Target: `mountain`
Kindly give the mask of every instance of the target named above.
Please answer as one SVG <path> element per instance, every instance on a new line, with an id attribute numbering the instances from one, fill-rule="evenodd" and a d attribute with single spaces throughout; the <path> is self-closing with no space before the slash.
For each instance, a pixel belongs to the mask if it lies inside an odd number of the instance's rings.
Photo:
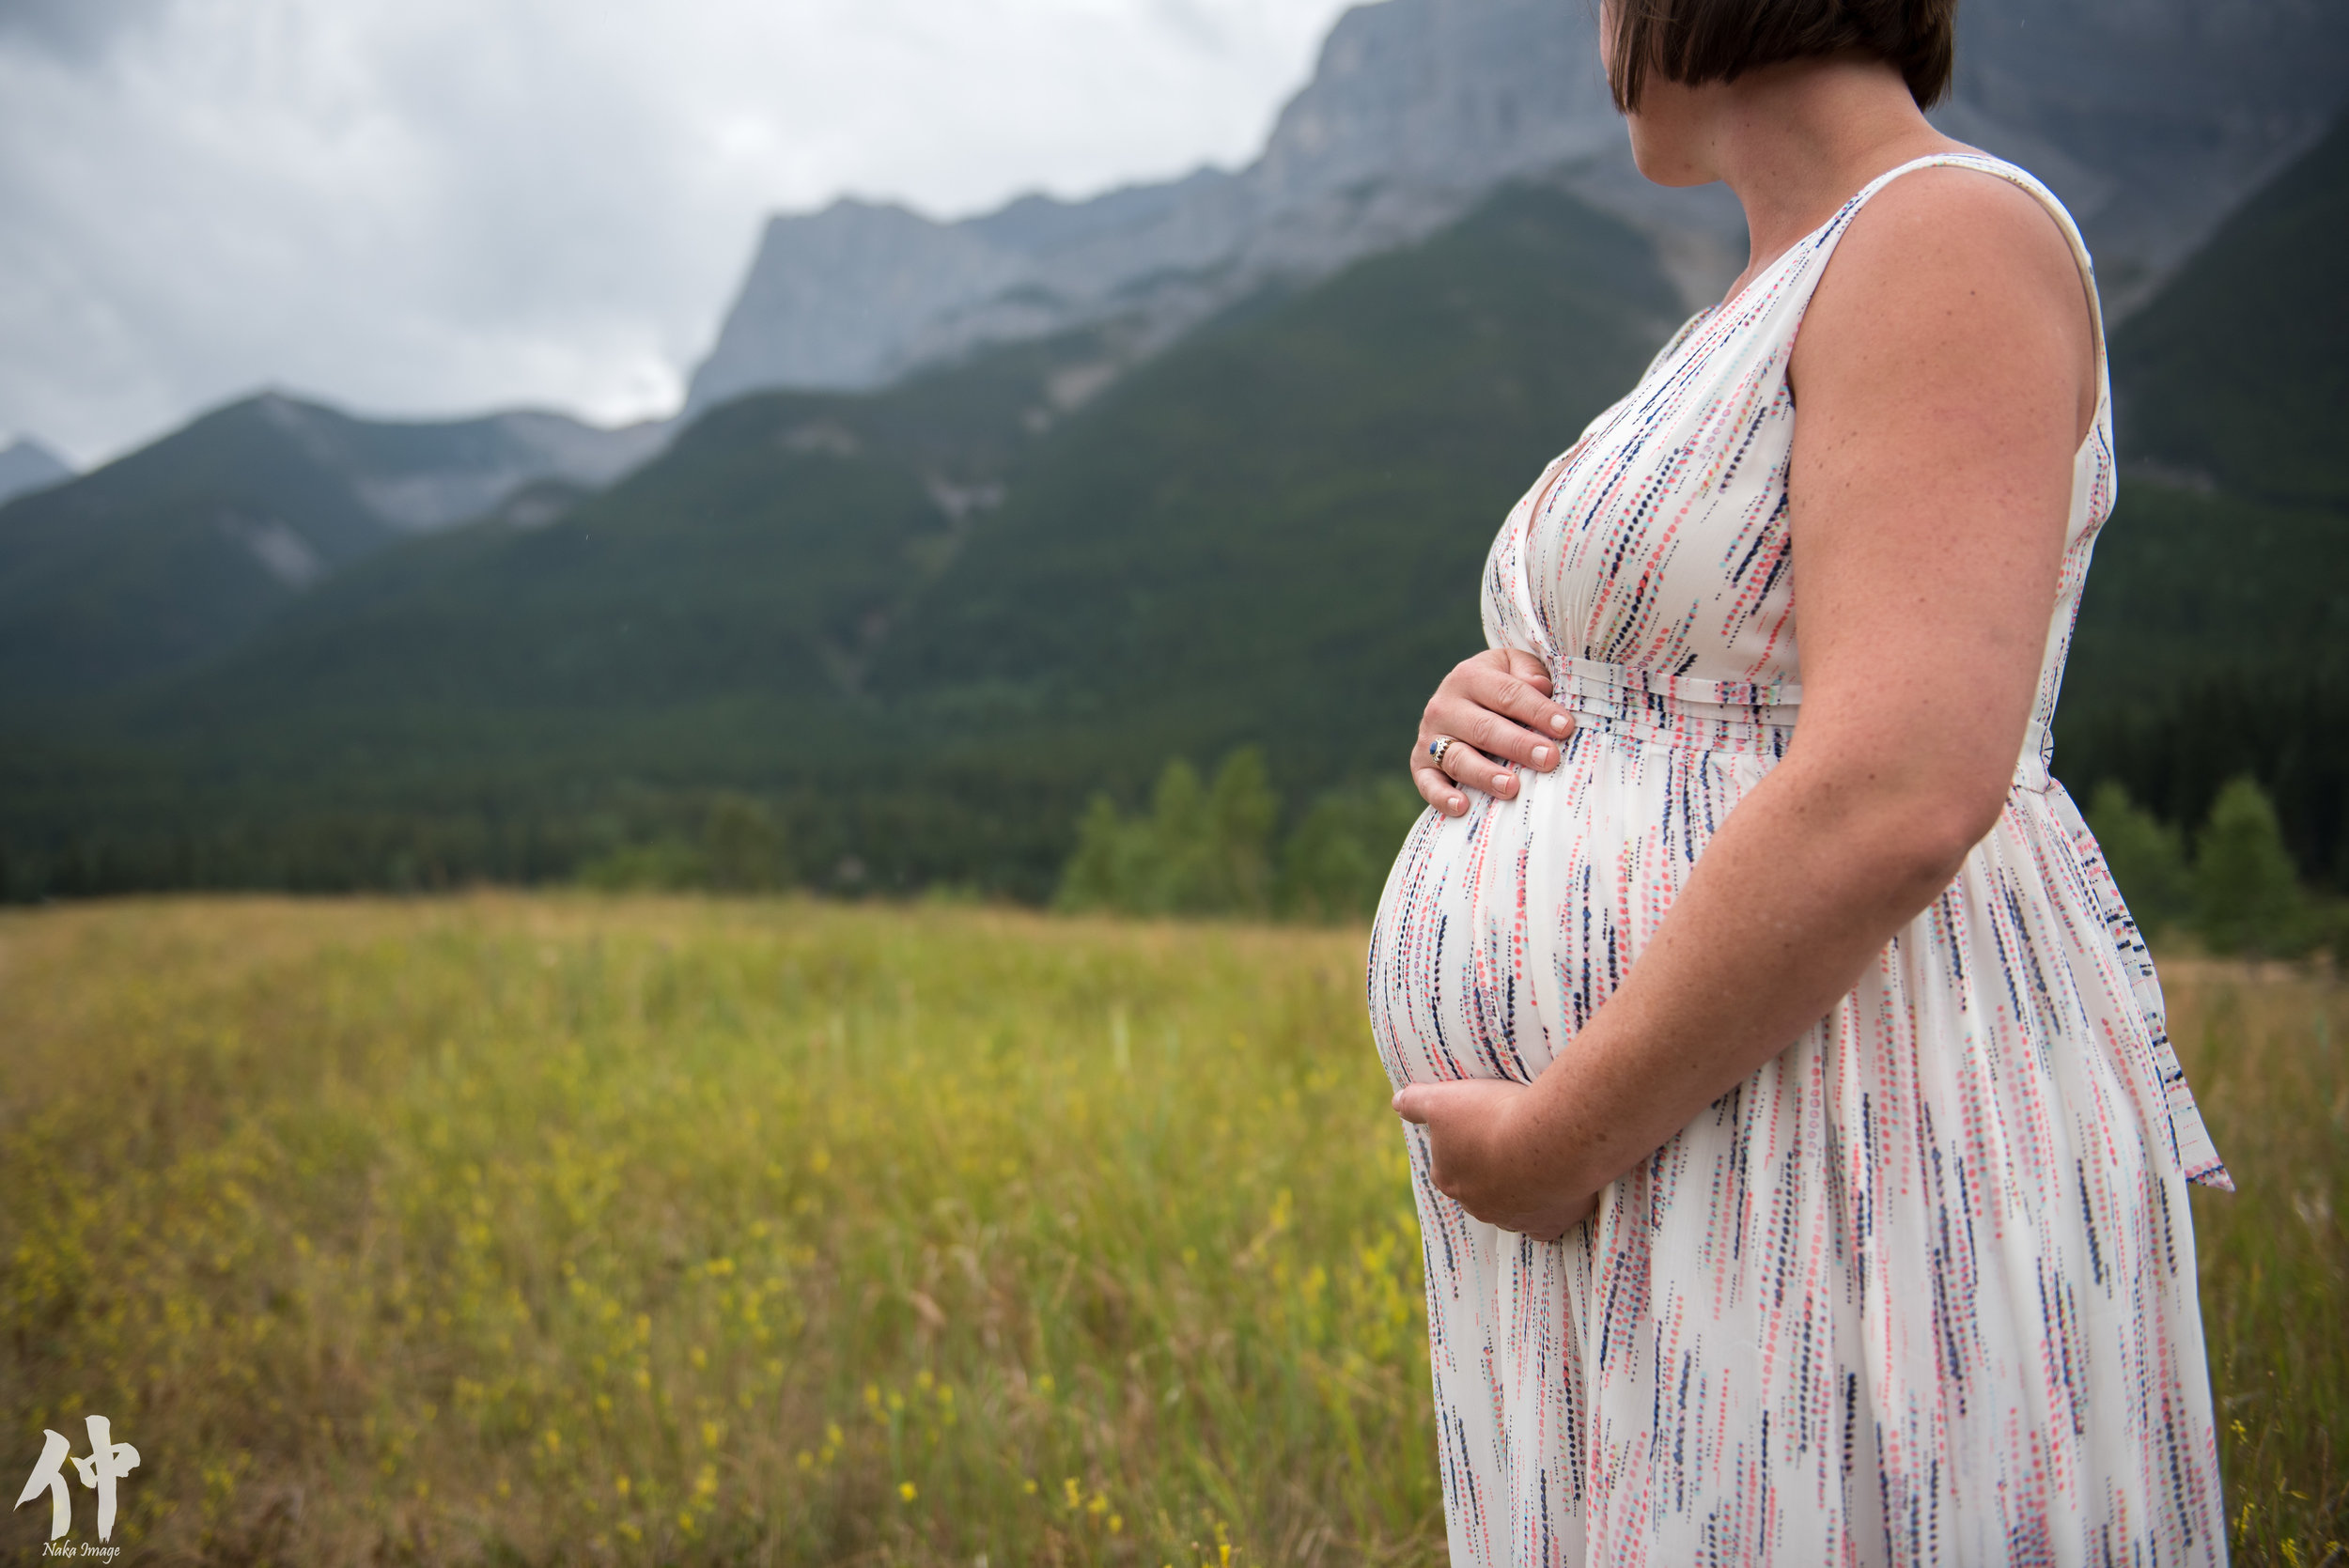
<path id="1" fill-rule="evenodd" d="M 1712 296 L 1738 263 L 1742 220 L 1724 191 L 1662 192 L 1637 178 L 1597 67 L 1588 14 L 1547 0 L 1385 0 L 1346 13 L 1254 164 L 1070 204 L 1034 196 L 972 221 L 945 225 L 891 207 L 847 203 L 811 218 L 778 218 L 692 395 L 692 414 L 763 385 L 872 392 L 1000 345 L 1082 339 L 1088 360 L 1062 365 L 1034 416 L 1047 423 L 1219 314 L 1271 290 L 1299 290 L 1365 256 L 1414 244 L 1445 228 L 1504 180 L 1538 177 L 1641 233 L 1686 308 Z M 120 465 L 0 508 L 0 708 L 63 700 L 157 677 L 227 648 L 325 578 L 398 538 L 510 505 L 541 521 L 661 450 L 668 426 L 602 432 L 551 414 L 516 413 L 428 427 L 361 422 L 288 397 L 272 396 L 219 411 Z M 2327 0 L 1968 0 L 1952 129 L 2042 169 L 2070 200 L 2100 247 L 2108 295 L 2133 299 L 2280 158 L 2314 134 L 2313 104 L 2337 101 L 2349 76 L 2349 9 Z"/>
<path id="2" fill-rule="evenodd" d="M 159 733 L 209 733 L 255 703 L 272 716 L 253 738 L 287 721 L 366 727 L 377 713 L 460 707 L 524 727 L 574 725 L 593 751 L 626 755 L 633 722 L 672 725 L 682 706 L 745 697 L 844 711 L 861 699 L 870 653 L 925 583 L 950 567 L 971 533 L 1003 501 L 1003 484 L 1063 370 L 1089 351 L 1082 339 L 1016 350 L 875 396 L 782 393 L 737 401 L 689 427 L 661 457 L 552 520 L 498 518 L 406 544 L 323 585 L 217 667 L 131 708 Z M 702 761 L 652 768 L 690 777 Z"/>
<path id="3" fill-rule="evenodd" d="M 2344 248 L 2349 246 L 2349 116 L 2343 116 L 2311 151 L 2245 206 L 2233 223 L 2179 272 L 2161 297 L 2124 324 L 2114 343 L 2123 455 L 2200 488 L 2274 502 L 2349 508 L 2349 363 L 2340 349 L 2349 338 L 2349 303 L 2341 287 Z"/>
<path id="4" fill-rule="evenodd" d="M 988 216 L 944 225 L 899 209 L 844 203 L 813 217 L 771 221 L 741 296 L 692 389 L 691 410 L 760 385 L 870 387 L 976 347 L 1104 321 L 1122 321 L 1141 353 L 1271 281 L 1317 278 L 1361 256 L 1423 238 L 1460 215 L 1478 195 L 1517 172 L 1597 154 L 1623 136 L 1577 13 L 1538 0 L 1389 0 L 1346 12 L 1327 39 L 1314 80 L 1285 107 L 1258 163 L 1238 176 L 1207 169 L 1167 186 L 1129 189 L 1078 205 L 1030 196 Z"/>
<path id="5" fill-rule="evenodd" d="M 1305 282 L 1443 227 L 1501 181 L 1541 173 L 1649 235 L 1690 309 L 1713 296 L 1743 262 L 1743 220 L 1723 191 L 1663 192 L 1638 179 L 1599 69 L 1590 11 L 1544 0 L 1384 0 L 1346 12 L 1328 38 L 1313 79 L 1284 109 L 1256 163 L 1072 204 L 1031 196 L 989 215 L 946 225 L 894 207 L 852 202 L 769 223 L 745 284 L 692 389 L 689 412 L 761 387 L 868 389 L 991 343 L 1025 340 L 1083 325 L 1116 324 L 1125 365 L 1272 281 Z M 2097 252 L 2116 316 L 2144 299 L 2236 204 L 2310 142 L 2349 92 L 2349 8 L 2320 0 L 1971 0 L 1961 8 L 1960 69 L 1952 101 L 1935 116 L 1952 133 L 2035 169 L 2067 200 Z"/>
<path id="6" fill-rule="evenodd" d="M 2082 611 L 2059 731 L 2058 768 L 2077 783 L 2114 778 L 2170 822 L 2198 824 L 2228 780 L 2250 772 L 2270 791 L 2306 872 L 2349 888 L 2349 317 L 2333 258 L 2349 237 L 2349 115 L 2249 202 L 2112 339 L 2118 439 L 2123 458 L 2123 499 L 2099 548 Z"/>
<path id="7" fill-rule="evenodd" d="M 1098 341 L 1082 334 L 990 354 L 877 394 L 767 394 L 735 400 L 691 426 L 668 453 L 544 528 L 490 521 L 404 543 L 333 577 L 213 665 L 152 691 L 84 706 L 72 721 L 0 737 L 0 842 L 18 864 L 114 865 L 74 886 L 234 865 L 294 886 L 376 879 L 401 854 L 461 874 L 534 875 L 644 831 L 718 787 L 753 791 L 785 810 L 803 875 L 857 865 L 886 886 L 968 879 L 1034 897 L 1049 890 L 1084 798 L 1100 785 L 1138 789 L 1177 750 L 1208 759 L 1239 739 L 1271 739 L 1284 788 L 1385 771 L 1432 681 L 1478 639 L 1473 588 L 1491 533 L 1519 489 L 1636 375 L 1678 316 L 1678 301 L 1642 237 L 1554 189 L 1509 188 L 1439 237 L 1364 262 L 1311 290 L 1258 297 L 1104 389 Z"/>
<path id="8" fill-rule="evenodd" d="M 1031 196 L 986 217 L 942 225 L 899 209 L 844 203 L 817 215 L 770 221 L 742 292 L 692 386 L 689 411 L 761 385 L 868 388 L 978 347 L 1098 322 L 1121 322 L 1136 357 L 1274 280 L 1311 281 L 1363 256 L 1422 239 L 1460 216 L 1481 194 L 1517 174 L 1601 157 L 1624 141 L 1580 8 L 1536 0 L 1389 0 L 1346 11 L 1326 39 L 1314 78 L 1282 112 L 1260 159 L 1237 176 L 1208 169 L 1169 185 L 1126 190 L 1077 205 Z M 1699 196 L 1688 204 L 1719 223 L 1735 217 Z"/>
<path id="9" fill-rule="evenodd" d="M 274 393 L 234 403 L 95 473 L 0 505 L 0 711 L 72 699 L 174 671 L 230 645 L 322 581 L 409 535 L 447 527 L 509 501 L 550 517 L 561 495 L 545 485 L 599 488 L 661 449 L 667 432 L 657 425 L 606 432 L 553 413 L 518 412 L 434 425 L 368 422 Z"/>
<path id="10" fill-rule="evenodd" d="M 2029 166 L 2053 185 L 2080 221 L 2098 260 L 2101 284 L 2116 319 L 2144 302 L 2248 198 L 2315 143 L 2349 99 L 2349 10 L 2333 0 L 1966 0 L 1959 8 L 1958 75 L 1951 103 L 1935 116 L 1949 132 Z"/>
<path id="11" fill-rule="evenodd" d="M 1385 771 L 1440 673 L 1481 644 L 1474 592 L 1493 533 L 1516 498 L 1592 416 L 1633 382 L 1679 317 L 1679 301 L 1644 238 L 1563 192 L 1514 185 L 1434 240 L 1366 262 L 1274 308 L 1203 334 L 1133 374 L 1022 469 L 1008 503 L 877 662 L 876 688 L 946 746 L 967 745 L 1009 770 L 1040 754 L 1089 781 L 1137 791 L 1170 753 L 1206 759 L 1252 739 L 1273 746 L 1276 775 L 1292 787 Z"/>
<path id="12" fill-rule="evenodd" d="M 756 393 L 710 410 L 660 457 L 598 494 L 523 492 L 484 520 L 376 545 L 182 672 L 29 716 L 0 710 L 0 885 L 25 893 L 184 885 L 334 887 L 561 877 L 609 850 L 697 831 L 718 790 L 753 795 L 781 820 L 796 877 L 842 887 L 965 882 L 1034 898 L 1049 890 L 1092 791 L 1137 801 L 1167 759 L 1260 742 L 1292 812 L 1331 787 L 1392 777 L 1419 704 L 1445 667 L 1478 644 L 1473 586 L 1493 531 L 1518 491 L 1638 371 L 1682 305 L 1653 238 L 1552 182 L 1506 185 L 1445 229 L 1308 285 L 1270 286 L 1120 375 L 1109 328 L 991 349 L 869 393 Z M 2226 779 L 2248 770 L 2270 789 L 2304 870 L 2349 886 L 2349 512 L 2326 487 L 2340 452 L 2327 413 L 2345 326 L 2323 268 L 2286 265 L 2283 251 L 2338 212 L 2344 170 L 2327 138 L 2238 211 L 2112 341 L 2127 467 L 2087 592 L 2058 732 L 2057 769 L 2081 797 L 2109 778 L 2173 823 L 2197 823 Z"/>
<path id="13" fill-rule="evenodd" d="M 48 488 L 74 477 L 74 471 L 60 458 L 31 438 L 20 438 L 0 450 L 0 505 L 20 494 Z"/>

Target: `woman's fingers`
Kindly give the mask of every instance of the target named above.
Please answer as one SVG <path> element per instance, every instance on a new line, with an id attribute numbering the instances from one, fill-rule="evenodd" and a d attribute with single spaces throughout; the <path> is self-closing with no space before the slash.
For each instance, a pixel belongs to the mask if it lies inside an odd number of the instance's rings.
<path id="1" fill-rule="evenodd" d="M 1548 771 L 1556 768 L 1562 751 L 1561 742 L 1507 719 L 1472 699 L 1439 690 L 1424 709 L 1421 730 L 1424 737 L 1449 736 L 1473 749 L 1485 759 Z M 1487 781 L 1455 768 L 1447 768 L 1463 781 L 1487 788 Z"/>
<path id="2" fill-rule="evenodd" d="M 1503 659 L 1470 660 L 1455 670 L 1462 687 L 1460 694 L 1486 709 L 1553 739 L 1563 738 L 1576 727 L 1573 713 L 1553 700 L 1550 677 L 1539 660 L 1527 652 L 1502 649 Z"/>
<path id="3" fill-rule="evenodd" d="M 1503 664 L 1509 674 L 1535 688 L 1544 696 L 1554 695 L 1553 685 L 1547 668 L 1538 657 L 1523 650 L 1511 648 L 1501 650 L 1504 654 Z"/>
<path id="4" fill-rule="evenodd" d="M 1504 761 L 1497 760 L 1455 735 L 1451 745 L 1445 748 L 1438 766 L 1458 783 L 1501 797 L 1514 796 L 1518 784 L 1517 777 Z"/>
<path id="5" fill-rule="evenodd" d="M 1413 774 L 1423 798 L 1453 816 L 1464 815 L 1468 806 L 1461 786 L 1506 798 L 1516 793 L 1516 775 L 1455 737 L 1442 750 L 1440 761 L 1432 754 L 1431 743 L 1447 737 L 1444 732 L 1427 733 L 1413 758 Z"/>
<path id="6" fill-rule="evenodd" d="M 1458 816 L 1469 808 L 1463 789 L 1472 789 L 1505 799 L 1514 797 L 1519 785 L 1516 774 L 1455 737 L 1444 750 L 1439 766 L 1423 743 L 1413 758 L 1413 778 L 1423 798 L 1448 815 Z"/>
<path id="7" fill-rule="evenodd" d="M 1424 708 L 1412 763 L 1413 781 L 1423 800 L 1451 815 L 1465 815 L 1468 804 L 1464 790 L 1479 790 L 1504 800 L 1514 798 L 1520 786 L 1513 766 L 1548 772 L 1560 763 L 1563 739 L 1576 727 L 1573 714 L 1550 699 L 1550 679 L 1539 658 L 1519 649 L 1489 649 L 1455 665 Z M 1451 738 L 1439 767 L 1428 752 L 1431 742 Z"/>
<path id="8" fill-rule="evenodd" d="M 1457 816 L 1465 814 L 1469 803 L 1455 782 L 1446 773 L 1430 766 L 1415 766 L 1412 770 L 1413 782 L 1423 799 L 1430 805 L 1448 815 Z M 1423 750 L 1417 760 L 1423 765 L 1427 759 Z"/>

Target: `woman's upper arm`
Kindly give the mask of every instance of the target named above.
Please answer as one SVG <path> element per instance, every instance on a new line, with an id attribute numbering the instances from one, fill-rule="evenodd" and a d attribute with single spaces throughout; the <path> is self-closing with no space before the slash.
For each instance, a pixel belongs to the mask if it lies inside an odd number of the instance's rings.
<path id="1" fill-rule="evenodd" d="M 1843 237 L 1810 306 L 1789 370 L 1798 406 L 1789 485 L 1804 702 L 1794 754 L 1848 779 L 1953 812 L 1952 833 L 1984 830 L 2000 805 L 2026 731 L 2053 611 L 2082 428 L 2094 412 L 2097 375 L 2089 306 L 2068 242 L 2032 195 L 1996 177 L 1945 167 L 1906 176 L 1882 190 Z"/>

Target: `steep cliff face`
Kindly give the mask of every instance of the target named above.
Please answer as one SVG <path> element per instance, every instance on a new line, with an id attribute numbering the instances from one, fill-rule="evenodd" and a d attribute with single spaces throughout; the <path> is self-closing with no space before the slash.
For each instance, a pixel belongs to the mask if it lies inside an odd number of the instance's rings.
<path id="1" fill-rule="evenodd" d="M 1391 0 L 1346 12 L 1327 40 L 1315 76 L 1280 116 L 1264 155 L 1249 175 L 1269 205 L 1310 200 L 1365 182 L 1485 186 L 1510 174 L 1560 164 L 1613 147 L 1624 139 L 1599 68 L 1591 21 L 1585 8 L 1554 0 Z"/>
<path id="2" fill-rule="evenodd" d="M 761 385 L 864 390 L 985 342 L 1013 341 L 1081 324 L 1124 320 L 1131 351 L 1143 352 L 1272 278 L 1313 279 L 1360 256 L 1431 235 L 1507 176 L 1593 155 L 1621 141 L 1581 8 L 1548 0 L 1385 0 L 1346 12 L 1326 40 L 1315 77 L 1282 114 L 1260 161 L 1237 176 L 1208 169 L 1169 185 L 1126 190 L 1076 205 L 1033 196 L 988 217 L 944 225 L 898 209 L 843 203 L 814 216 L 775 218 L 716 348 L 694 380 L 689 412 Z"/>
<path id="3" fill-rule="evenodd" d="M 2147 298 L 2235 208 L 2319 139 L 2349 94 L 2349 7 L 2333 0 L 1968 0 L 1960 8 L 1959 76 L 1953 103 L 1938 117 L 1948 132 L 2030 166 L 2056 188 L 2079 219 L 2095 252 L 2108 301 L 2122 315 Z"/>
<path id="4" fill-rule="evenodd" d="M 779 368 L 788 366 L 790 384 L 832 389 L 873 386 L 898 368 L 911 338 L 927 325 L 1010 289 L 1027 279 L 1022 254 L 971 225 L 942 225 L 898 208 L 845 200 L 811 218 L 777 217 L 768 226 L 756 262 L 718 344 L 692 381 L 695 410 L 775 383 Z"/>
<path id="5" fill-rule="evenodd" d="M 1602 77 L 1589 8 L 1552 0 L 1384 0 L 1347 11 L 1327 39 L 1314 78 L 1287 106 L 1254 165 L 1072 204 L 1030 197 L 990 216 L 945 225 L 898 209 L 850 204 L 770 223 L 743 292 L 692 390 L 692 411 L 763 386 L 869 389 L 989 342 L 1019 341 L 1079 325 L 1119 324 L 1124 358 L 1136 358 L 1271 280 L 1310 281 L 1361 256 L 1426 237 L 1512 176 L 1549 177 L 1650 233 L 1693 306 L 1742 261 L 1742 222 L 1724 192 L 1659 192 L 1636 177 Z M 1949 131 L 2041 172 L 2080 216 L 2119 310 L 2140 301 L 2248 194 L 2314 140 L 2349 90 L 2349 8 L 2335 0 L 1967 0 L 1957 92 L 1937 116 Z"/>
<path id="6" fill-rule="evenodd" d="M 0 504 L 18 495 L 63 483 L 74 476 L 71 468 L 38 442 L 28 438 L 21 438 L 0 449 Z"/>

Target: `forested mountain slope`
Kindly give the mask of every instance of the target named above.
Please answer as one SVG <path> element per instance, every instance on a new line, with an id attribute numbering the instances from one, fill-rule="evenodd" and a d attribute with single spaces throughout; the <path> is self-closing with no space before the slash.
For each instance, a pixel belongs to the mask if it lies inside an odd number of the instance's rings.
<path id="1" fill-rule="evenodd" d="M 1643 241 L 1565 194 L 1515 188 L 1434 242 L 1365 264 L 1310 293 L 1227 324 L 1137 375 L 1035 456 L 1007 505 L 879 661 L 883 689 L 930 730 L 1012 760 L 1045 749 L 1118 784 L 1136 785 L 1170 756 L 1263 739 L 1283 783 L 1299 789 L 1392 763 L 1435 678 L 1483 642 L 1475 608 L 1481 563 L 1506 509 L 1593 415 L 1626 390 L 1676 320 L 1677 305 Z"/>
<path id="2" fill-rule="evenodd" d="M 455 421 L 407 423 L 365 420 L 283 395 L 266 394 L 231 404 L 116 462 L 0 505 L 0 717 L 56 710 L 147 679 L 169 677 L 236 645 L 334 574 L 410 536 L 481 516 L 533 483 L 598 488 L 655 453 L 667 437 L 659 426 L 604 431 L 554 413 L 519 411 Z M 524 515 L 552 515 L 561 498 L 541 489 Z"/>
<path id="3" fill-rule="evenodd" d="M 2121 327 L 2114 343 L 2123 457 L 2157 463 L 2171 474 L 2204 481 L 2230 494 L 2271 502 L 2349 507 L 2349 116 L 2343 116 L 2319 145 L 2249 202 L 2154 302 Z"/>
<path id="4" fill-rule="evenodd" d="M 2349 243 L 2349 117 L 2254 199 L 2113 340 L 2117 432 L 2124 460 L 2122 503 L 2096 552 L 2059 727 L 2058 769 L 2077 785 L 2115 777 L 2171 822 L 2198 824 L 2227 779 L 2249 771 L 2273 794 L 2305 872 L 2349 887 L 2349 302 L 2341 287 L 2342 248 Z"/>
<path id="5" fill-rule="evenodd" d="M 1301 793 L 1391 764 L 1433 678 L 1476 644 L 1477 566 L 1510 501 L 1642 366 L 1678 310 L 1644 241 L 1553 190 L 1513 189 L 1436 241 L 1366 262 L 1306 294 L 1258 300 L 1085 402 L 1098 347 L 1080 337 L 1006 352 L 877 396 L 757 396 L 712 411 L 656 463 L 541 529 L 493 522 L 395 548 L 327 582 L 213 668 L 0 750 L 17 871 L 69 861 L 101 882 L 271 856 L 270 876 L 359 878 L 411 838 L 447 874 L 535 875 L 712 786 L 754 791 L 784 805 L 807 874 L 858 862 L 885 883 L 966 878 L 1036 895 L 1050 887 L 1085 795 L 1102 784 L 1135 790 L 1172 755 L 1267 741 L 1282 786 Z"/>
<path id="6" fill-rule="evenodd" d="M 1445 667 L 1477 645 L 1477 568 L 1510 502 L 1640 370 L 1680 310 L 1646 241 L 1553 187 L 1513 186 L 1430 241 L 1368 260 L 1306 291 L 1260 297 L 1115 380 L 1104 342 L 1084 334 L 992 353 L 877 395 L 758 395 L 711 411 L 657 461 L 556 517 L 526 507 L 436 536 L 395 542 L 326 578 L 194 673 L 77 704 L 69 718 L 0 722 L 0 880 L 20 893 L 210 882 L 317 885 L 568 875 L 586 856 L 692 823 L 718 789 L 754 795 L 782 817 L 794 875 L 826 885 L 970 882 L 1032 897 L 1049 891 L 1093 790 L 1135 802 L 1166 761 L 1260 742 L 1292 814 L 1322 790 L 1392 774 L 1420 702 Z M 2058 768 L 2079 794 L 2112 777 L 2174 822 L 2196 823 L 2225 779 L 2251 770 L 2274 792 L 2306 870 L 2346 881 L 2341 811 L 2349 797 L 2349 529 L 2337 486 L 2343 324 L 2339 299 L 2296 249 L 2341 210 L 2338 134 L 2250 206 L 2112 344 L 2125 451 L 2123 495 L 2092 575 L 2059 729 Z"/>

